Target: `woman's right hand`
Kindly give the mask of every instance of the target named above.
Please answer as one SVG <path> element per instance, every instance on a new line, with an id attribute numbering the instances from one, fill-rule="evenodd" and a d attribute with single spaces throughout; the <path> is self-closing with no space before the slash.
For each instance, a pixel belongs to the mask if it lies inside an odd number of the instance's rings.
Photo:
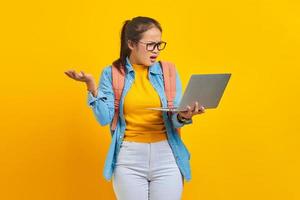
<path id="1" fill-rule="evenodd" d="M 91 74 L 87 74 L 82 71 L 80 72 L 82 73 L 76 73 L 75 70 L 68 70 L 64 72 L 64 73 L 71 78 L 78 81 L 85 82 L 87 86 L 87 90 L 91 92 L 95 96 L 97 96 L 97 89 L 93 76 Z"/>
<path id="2" fill-rule="evenodd" d="M 95 81 L 94 80 L 94 79 L 92 75 L 90 74 L 86 74 L 82 71 L 79 72 L 81 73 L 76 73 L 75 70 L 68 70 L 64 72 L 66 75 L 75 80 L 88 83 L 89 82 Z"/>

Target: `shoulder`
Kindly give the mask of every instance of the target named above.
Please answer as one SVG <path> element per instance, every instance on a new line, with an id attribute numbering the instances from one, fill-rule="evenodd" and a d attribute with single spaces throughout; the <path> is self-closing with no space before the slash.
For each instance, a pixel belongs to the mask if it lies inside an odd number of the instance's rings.
<path id="1" fill-rule="evenodd" d="M 106 74 L 111 74 L 112 69 L 112 65 L 108 65 L 103 68 L 103 73 Z"/>
<path id="2" fill-rule="evenodd" d="M 109 80 L 111 83 L 112 79 L 111 75 L 112 73 L 111 74 L 112 70 L 112 65 L 109 65 L 105 66 L 102 70 L 101 74 L 101 78 L 105 80 Z"/>
<path id="3" fill-rule="evenodd" d="M 161 67 L 163 67 L 163 66 L 168 68 L 172 68 L 172 69 L 176 70 L 176 66 L 174 62 L 166 60 L 161 60 L 158 62 Z"/>

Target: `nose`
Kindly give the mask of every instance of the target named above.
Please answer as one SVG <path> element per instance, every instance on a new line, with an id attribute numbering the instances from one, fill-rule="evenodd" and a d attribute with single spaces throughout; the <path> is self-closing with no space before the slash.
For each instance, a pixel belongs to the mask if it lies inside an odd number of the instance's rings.
<path id="1" fill-rule="evenodd" d="M 156 45 L 153 50 L 152 52 L 157 54 L 158 53 L 159 53 L 158 45 Z"/>

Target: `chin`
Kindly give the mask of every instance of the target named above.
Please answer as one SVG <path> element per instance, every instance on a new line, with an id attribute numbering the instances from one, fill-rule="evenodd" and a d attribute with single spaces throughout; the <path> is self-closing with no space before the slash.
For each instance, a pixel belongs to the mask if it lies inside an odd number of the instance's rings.
<path id="1" fill-rule="evenodd" d="M 153 60 L 155 61 L 149 61 L 147 65 L 150 66 L 157 62 L 157 60 Z"/>
<path id="2" fill-rule="evenodd" d="M 146 59 L 143 63 L 142 61 L 143 65 L 147 66 L 151 66 L 152 65 L 156 62 L 157 62 L 157 60 L 153 61 L 152 61 L 148 59 Z"/>
<path id="3" fill-rule="evenodd" d="M 145 66 L 149 66 L 153 64 L 150 62 L 143 62 L 142 64 Z"/>
<path id="4" fill-rule="evenodd" d="M 148 66 L 150 66 L 154 64 L 152 62 L 148 62 L 147 65 Z"/>

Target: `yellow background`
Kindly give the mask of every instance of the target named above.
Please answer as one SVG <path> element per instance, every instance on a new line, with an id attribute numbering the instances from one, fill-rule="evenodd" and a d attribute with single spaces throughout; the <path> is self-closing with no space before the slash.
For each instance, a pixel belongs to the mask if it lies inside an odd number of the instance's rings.
<path id="1" fill-rule="evenodd" d="M 231 72 L 232 76 L 218 109 L 207 110 L 205 114 L 194 117 L 194 124 L 182 129 L 183 140 L 191 152 L 192 181 L 185 184 L 183 200 L 266 200 L 300 199 L 300 181 L 299 102 L 300 82 L 299 78 L 300 22 L 299 1 L 254 0 L 176 1 L 172 0 L 134 1 L 35 1 L 26 1 L 2 2 L 0 7 L 1 41 L 0 61 L 1 65 L 0 132 L 0 200 L 78 200 L 115 199 L 111 183 L 104 180 L 102 174 L 105 158 L 110 142 L 109 126 L 102 127 L 97 122 L 86 102 L 87 98 L 85 85 L 68 78 L 63 72 L 68 69 L 82 70 L 88 73 L 92 73 L 97 81 L 103 68 L 119 56 L 119 35 L 123 21 L 139 15 L 153 17 L 161 23 L 163 28 L 163 39 L 168 42 L 167 48 L 161 53 L 160 59 L 175 62 L 185 88 L 191 73 L 214 73 Z"/>

